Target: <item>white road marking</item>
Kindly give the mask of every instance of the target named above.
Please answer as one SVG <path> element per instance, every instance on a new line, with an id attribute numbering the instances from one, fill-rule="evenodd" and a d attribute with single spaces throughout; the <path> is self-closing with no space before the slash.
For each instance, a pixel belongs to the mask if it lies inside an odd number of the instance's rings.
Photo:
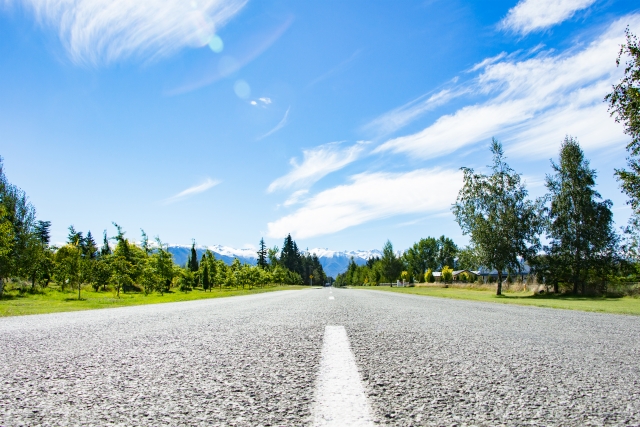
<path id="1" fill-rule="evenodd" d="M 330 295 L 329 300 L 334 300 L 335 299 L 332 295 L 331 297 Z"/>
<path id="2" fill-rule="evenodd" d="M 315 403 L 313 414 L 313 426 L 342 426 L 346 427 L 355 426 L 373 426 L 372 412 L 367 399 L 344 326 L 326 326 L 325 331 L 320 370 L 316 386 Z"/>

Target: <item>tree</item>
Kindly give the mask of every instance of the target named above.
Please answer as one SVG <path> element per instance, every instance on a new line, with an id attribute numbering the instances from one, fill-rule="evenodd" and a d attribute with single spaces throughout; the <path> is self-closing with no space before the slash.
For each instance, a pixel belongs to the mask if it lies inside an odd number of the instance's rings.
<path id="1" fill-rule="evenodd" d="M 452 282 L 453 280 L 453 269 L 445 265 L 442 269 L 441 274 L 441 279 L 443 283 L 447 284 Z"/>
<path id="2" fill-rule="evenodd" d="M 195 246 L 195 240 L 193 240 L 190 255 L 189 255 L 187 265 L 188 269 L 192 272 L 197 272 L 199 267 L 198 265 L 197 252 Z"/>
<path id="3" fill-rule="evenodd" d="M 457 221 L 465 235 L 469 235 L 471 242 L 476 248 L 479 262 L 484 266 L 498 271 L 497 295 L 501 295 L 503 270 L 519 270 L 521 266 L 519 258 L 527 260 L 535 255 L 539 246 L 539 237 L 543 224 L 540 214 L 542 210 L 543 200 L 527 201 L 527 191 L 521 177 L 506 164 L 501 143 L 492 138 L 491 150 L 493 157 L 492 173 L 488 175 L 480 174 L 469 168 L 462 168 L 464 175 L 462 188 L 452 209 Z"/>
<path id="4" fill-rule="evenodd" d="M 13 251 L 13 246 L 15 242 L 14 229 L 8 216 L 6 207 L 2 204 L 0 204 L 0 297 L 2 297 L 4 286 L 4 278 L 8 277 L 11 274 L 12 260 L 11 256 Z"/>
<path id="5" fill-rule="evenodd" d="M 457 261 L 456 266 L 459 270 L 476 270 L 480 267 L 476 250 L 472 245 L 470 245 L 458 251 L 458 257 Z"/>
<path id="6" fill-rule="evenodd" d="M 55 258 L 56 264 L 56 280 L 63 291 L 67 283 L 72 289 L 77 286 L 78 292 L 78 299 L 80 299 L 81 283 L 81 272 L 80 270 L 81 250 L 77 244 L 68 244 L 57 250 Z"/>
<path id="7" fill-rule="evenodd" d="M 402 262 L 398 258 L 394 252 L 391 242 L 388 239 L 383 248 L 381 260 L 380 260 L 382 267 L 382 273 L 384 278 L 386 282 L 392 282 L 398 278 L 402 270 Z"/>
<path id="8" fill-rule="evenodd" d="M 171 283 L 175 273 L 173 266 L 172 254 L 168 250 L 158 236 L 155 239 L 157 243 L 158 249 L 152 254 L 151 259 L 154 269 L 160 280 L 160 285 L 158 289 L 162 295 L 169 290 Z"/>
<path id="9" fill-rule="evenodd" d="M 272 247 L 274 248 L 269 248 L 267 251 L 269 266 L 273 269 L 277 266 L 279 261 L 278 258 L 279 248 L 276 246 Z"/>
<path id="10" fill-rule="evenodd" d="M 298 257 L 299 255 L 296 243 L 292 239 L 290 233 L 284 240 L 283 246 L 280 257 L 280 262 L 282 266 L 291 271 L 296 271 L 298 266 Z"/>
<path id="11" fill-rule="evenodd" d="M 67 239 L 67 243 L 73 245 L 80 246 L 82 243 L 84 238 L 83 237 L 83 233 L 81 232 L 76 231 L 73 225 L 70 225 L 68 229 L 69 231 Z"/>
<path id="12" fill-rule="evenodd" d="M 112 276 L 114 280 L 114 287 L 118 298 L 119 298 L 119 294 L 122 289 L 133 282 L 131 277 L 132 269 L 132 265 L 124 256 L 120 255 L 115 255 L 111 262 L 112 270 Z"/>
<path id="13" fill-rule="evenodd" d="M 438 267 L 436 259 L 438 251 L 436 239 L 429 237 L 421 239 L 417 242 L 403 254 L 403 256 L 407 265 L 409 274 L 420 282 L 424 282 L 424 272 L 428 269 L 434 269 Z M 367 264 L 370 268 L 373 267 L 373 262 Z"/>
<path id="14" fill-rule="evenodd" d="M 100 250 L 100 255 L 101 257 L 105 257 L 112 254 L 111 249 L 108 242 L 108 239 L 106 230 L 104 230 L 103 237 L 103 244 Z"/>
<path id="15" fill-rule="evenodd" d="M 424 278 L 426 283 L 433 283 L 435 282 L 435 278 L 434 276 L 431 268 L 429 268 L 425 274 L 425 276 Z"/>
<path id="16" fill-rule="evenodd" d="M 93 260 L 96 258 L 98 249 L 95 241 L 92 235 L 91 231 L 88 231 L 86 236 L 83 240 L 82 250 L 83 252 L 83 256 L 88 259 Z"/>
<path id="17" fill-rule="evenodd" d="M 606 275 L 607 266 L 612 266 L 617 239 L 613 229 L 613 216 L 610 208 L 612 204 L 610 200 L 597 201 L 602 199 L 600 194 L 594 189 L 595 185 L 596 171 L 591 169 L 576 139 L 566 136 L 561 146 L 558 164 L 551 162 L 554 175 L 547 175 L 546 182 L 551 202 L 549 217 L 548 237 L 551 241 L 547 251 L 553 260 L 557 260 L 549 265 L 561 268 L 563 272 L 555 272 L 554 275 L 573 285 L 573 292 L 577 293 L 580 286 L 584 294 L 586 283 L 591 273 L 598 271 L 598 276 Z"/>
<path id="18" fill-rule="evenodd" d="M 267 266 L 267 250 L 263 238 L 261 238 L 259 245 L 259 249 L 257 253 L 258 257 L 257 264 L 260 268 L 265 269 Z"/>
<path id="19" fill-rule="evenodd" d="M 630 157 L 626 158 L 629 170 L 617 169 L 615 174 L 621 185 L 622 190 L 629 198 L 628 203 L 631 207 L 633 213 L 629 221 L 629 225 L 626 230 L 631 239 L 629 251 L 637 260 L 639 255 L 638 248 L 640 240 L 640 44 L 637 37 L 626 28 L 626 44 L 622 44 L 615 65 L 620 66 L 623 56 L 627 59 L 625 65 L 624 75 L 622 79 L 605 98 L 609 105 L 610 114 L 615 117 L 615 121 L 624 125 L 624 132 L 632 138 L 626 147 Z"/>
<path id="20" fill-rule="evenodd" d="M 453 241 L 453 240 L 442 235 L 437 241 L 437 259 L 438 267 L 442 268 L 445 266 L 450 266 L 455 267 L 455 258 L 458 252 L 458 247 Z"/>
<path id="21" fill-rule="evenodd" d="M 209 268 L 207 263 L 204 263 L 204 266 L 202 274 L 202 284 L 203 290 L 207 291 L 211 287 L 209 275 Z M 203 262 L 201 262 L 202 266 Z"/>
<path id="22" fill-rule="evenodd" d="M 147 235 L 143 229 L 141 227 L 141 243 L 140 245 L 143 250 L 147 256 L 149 256 L 151 252 L 151 248 L 149 244 L 149 240 Z"/>
<path id="23" fill-rule="evenodd" d="M 33 236 L 35 221 L 35 209 L 28 199 L 25 192 L 8 182 L 3 169 L 2 157 L 0 157 L 0 203 L 3 207 L 0 223 L 6 232 L 3 237 L 4 242 L 0 251 L 5 252 L 4 261 L 0 266 L 0 297 L 4 290 L 4 280 L 24 270 L 31 261 L 28 257 L 27 248 Z"/>

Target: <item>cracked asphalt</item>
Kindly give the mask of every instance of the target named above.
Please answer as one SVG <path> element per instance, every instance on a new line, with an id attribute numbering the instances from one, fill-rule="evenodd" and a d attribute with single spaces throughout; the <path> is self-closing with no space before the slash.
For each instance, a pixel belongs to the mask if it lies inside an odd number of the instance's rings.
<path id="1" fill-rule="evenodd" d="M 310 289 L 219 299 L 0 319 L 0 426 L 294 426 L 310 425 L 325 325 L 345 326 L 375 419 L 379 425 L 408 426 L 496 425 L 579 426 L 591 425 L 640 426 L 640 318 L 635 317 L 443 299 L 366 290 Z"/>

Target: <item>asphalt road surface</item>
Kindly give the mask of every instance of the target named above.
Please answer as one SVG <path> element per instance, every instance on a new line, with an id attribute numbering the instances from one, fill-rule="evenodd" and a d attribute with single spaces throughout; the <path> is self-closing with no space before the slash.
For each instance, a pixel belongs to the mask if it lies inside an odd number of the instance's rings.
<path id="1" fill-rule="evenodd" d="M 173 426 L 422 425 L 545 425 L 640 425 L 640 318 L 633 317 L 441 299 L 364 290 L 326 289 L 278 292 L 221 299 L 0 319 L 0 426 L 112 426 Z"/>

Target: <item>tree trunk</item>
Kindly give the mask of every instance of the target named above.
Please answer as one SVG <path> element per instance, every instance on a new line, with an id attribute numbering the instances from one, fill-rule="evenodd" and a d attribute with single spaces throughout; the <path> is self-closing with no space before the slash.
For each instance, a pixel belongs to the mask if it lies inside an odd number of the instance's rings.
<path id="1" fill-rule="evenodd" d="M 0 298 L 2 298 L 4 290 L 5 283 L 3 278 L 0 277 Z"/>
<path id="2" fill-rule="evenodd" d="M 502 271 L 500 270 L 498 270 L 498 279 L 496 295 L 501 295 L 502 293 Z"/>

